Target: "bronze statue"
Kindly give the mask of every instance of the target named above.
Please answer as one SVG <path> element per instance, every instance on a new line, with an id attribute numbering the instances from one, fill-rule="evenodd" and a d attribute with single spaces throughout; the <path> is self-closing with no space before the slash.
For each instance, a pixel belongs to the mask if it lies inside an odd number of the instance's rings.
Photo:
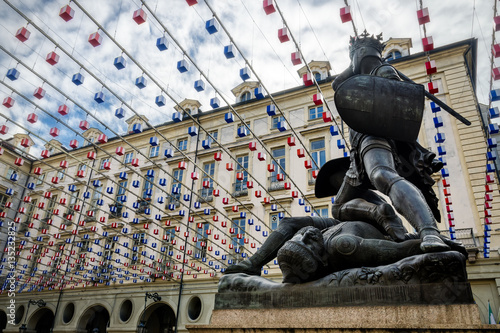
<path id="1" fill-rule="evenodd" d="M 417 254 L 448 251 L 451 247 L 466 254 L 461 247 L 441 236 L 435 222 L 441 220 L 436 197 L 432 189 L 434 182 L 430 175 L 442 169 L 442 163 L 435 159 L 436 155 L 419 145 L 416 141 L 422 119 L 424 96 L 423 87 L 412 83 L 402 82 L 397 70 L 383 60 L 381 55 L 384 45 L 381 41 L 381 36 L 369 36 L 366 32 L 359 37 L 351 38 L 350 54 L 351 65 L 333 81 L 332 86 L 336 92 L 335 101 L 340 114 L 350 128 L 351 151 L 349 160 L 341 159 L 330 161 L 322 167 L 318 175 L 315 191 L 317 197 L 336 195 L 332 211 L 333 218 L 311 217 L 296 217 L 284 218 L 254 255 L 248 259 L 226 269 L 225 274 L 243 273 L 251 275 L 260 275 L 262 267 L 277 256 L 284 276 L 284 282 L 304 282 L 313 280 L 332 272 L 348 268 L 383 265 Z M 418 234 L 408 234 L 395 212 L 393 206 L 415 229 Z M 375 190 L 389 196 L 392 205 L 388 204 Z M 305 249 L 308 254 L 302 257 L 298 254 Z M 304 246 L 306 240 L 314 246 Z M 324 242 L 319 231 L 323 231 Z"/>

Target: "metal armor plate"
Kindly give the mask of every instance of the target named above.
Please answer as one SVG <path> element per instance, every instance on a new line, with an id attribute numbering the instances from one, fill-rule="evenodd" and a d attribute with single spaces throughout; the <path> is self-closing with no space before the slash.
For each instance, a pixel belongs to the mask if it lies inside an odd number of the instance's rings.
<path id="1" fill-rule="evenodd" d="M 358 132 L 401 141 L 411 142 L 417 139 L 422 120 L 424 107 L 424 87 L 417 84 L 368 75 L 355 75 L 342 83 L 335 92 L 334 101 L 340 115 L 349 127 Z"/>

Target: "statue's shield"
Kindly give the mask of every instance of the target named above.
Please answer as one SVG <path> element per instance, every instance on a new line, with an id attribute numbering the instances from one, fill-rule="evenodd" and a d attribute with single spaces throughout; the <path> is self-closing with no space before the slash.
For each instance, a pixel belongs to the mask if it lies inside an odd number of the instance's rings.
<path id="1" fill-rule="evenodd" d="M 423 116 L 424 100 L 424 89 L 422 85 L 367 75 L 355 75 L 342 83 L 337 90 L 334 98 L 337 109 L 342 119 L 353 129 L 358 132 L 403 141 L 411 142 L 417 139 Z"/>
<path id="2" fill-rule="evenodd" d="M 342 184 L 345 175 L 350 165 L 350 157 L 343 157 L 341 158 L 333 159 L 324 164 L 320 169 L 316 179 L 315 186 L 315 197 L 320 198 L 336 195 Z"/>

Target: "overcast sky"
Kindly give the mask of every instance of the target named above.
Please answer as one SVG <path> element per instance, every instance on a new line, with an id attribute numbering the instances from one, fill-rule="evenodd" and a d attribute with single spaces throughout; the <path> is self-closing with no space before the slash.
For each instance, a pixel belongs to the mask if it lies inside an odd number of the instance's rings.
<path id="1" fill-rule="evenodd" d="M 113 65 L 113 60 L 122 53 L 119 47 L 101 31 L 104 36 L 101 46 L 93 47 L 87 41 L 90 34 L 98 30 L 97 25 L 74 3 L 70 4 L 75 12 L 73 20 L 66 22 L 58 16 L 60 8 L 69 2 L 63 1 L 8 0 L 0 2 L 0 45 L 12 53 L 37 73 L 76 100 L 84 108 L 118 133 L 126 132 L 125 120 L 135 113 L 126 108 L 126 117 L 120 120 L 114 116 L 114 110 L 122 104 L 115 94 L 131 106 L 135 112 L 146 115 L 154 125 L 171 120 L 174 104 L 186 98 L 200 100 L 203 110 L 210 110 L 209 100 L 216 95 L 216 91 L 230 103 L 236 101 L 230 90 L 242 82 L 238 71 L 245 66 L 245 57 L 255 70 L 250 80 L 260 79 L 263 85 L 271 93 L 303 84 L 296 72 L 300 66 L 292 66 L 289 55 L 296 50 L 292 42 L 280 43 L 276 33 L 284 24 L 278 12 L 266 16 L 261 0 L 209 1 L 229 35 L 219 28 L 219 32 L 210 35 L 205 28 L 205 22 L 213 17 L 212 13 L 203 1 L 191 7 L 183 0 L 154 0 L 145 2 L 155 13 L 160 23 L 144 8 L 148 16 L 145 23 L 137 25 L 132 18 L 133 12 L 141 7 L 139 0 L 82 0 L 78 2 L 133 58 L 161 87 L 148 78 L 148 85 L 141 90 L 134 85 L 135 79 L 144 73 L 127 55 L 127 68 L 118 71 Z M 332 74 L 339 73 L 350 63 L 347 50 L 349 37 L 353 32 L 351 23 L 341 24 L 339 9 L 345 5 L 342 0 L 276 0 L 293 35 L 299 44 L 306 60 L 329 60 L 332 66 Z M 478 100 L 487 104 L 490 78 L 489 68 L 494 1 L 450 0 L 424 1 L 423 6 L 429 8 L 431 22 L 427 24 L 427 34 L 433 37 L 435 47 L 441 46 L 473 37 L 478 39 Z M 413 42 L 411 53 L 422 52 L 422 31 L 416 16 L 418 1 L 388 1 L 359 0 L 349 1 L 358 30 L 376 34 L 383 32 L 384 39 L 411 37 Z M 0 99 L 11 94 L 10 86 L 24 94 L 39 106 L 77 130 L 78 122 L 86 118 L 86 114 L 45 83 L 46 95 L 40 100 L 33 98 L 33 92 L 43 81 L 21 65 L 16 66 L 21 74 L 18 80 L 12 81 L 4 77 L 8 69 L 15 67 L 18 62 L 0 50 L 0 68 L 4 84 L 0 84 Z M 66 147 L 73 138 L 81 140 L 76 134 L 38 110 L 39 121 L 31 126 L 25 117 L 36 108 L 15 94 L 16 105 L 10 109 L 0 106 L 0 113 L 18 122 L 43 139 L 50 141 L 49 129 L 55 125 L 61 129 L 59 139 Z M 7 3 L 20 11 L 61 46 L 56 49 L 54 44 L 33 26 L 27 26 L 32 35 L 24 44 L 14 37 L 16 31 L 28 22 Z M 100 78 L 111 91 L 103 89 L 107 102 L 100 104 L 94 103 L 93 96 L 103 88 L 89 72 Z M 192 85 L 202 77 L 195 67 L 200 68 L 214 85 L 210 86 L 207 81 L 205 91 L 197 92 Z M 183 59 L 183 49 L 193 60 L 188 71 L 181 74 L 176 68 L 177 62 Z M 226 59 L 223 53 L 224 46 L 230 44 L 231 38 L 244 57 L 236 51 L 234 59 Z M 168 91 L 175 101 L 168 99 L 164 107 L 158 108 L 153 100 L 163 90 Z M 170 44 L 168 50 L 158 51 L 155 40 L 165 34 Z M 46 54 L 55 50 L 60 57 L 59 62 L 54 67 L 45 61 Z M 85 83 L 77 87 L 71 81 L 72 75 L 79 72 L 85 76 Z M 27 132 L 8 122 L 9 134 L 0 136 L 4 140 L 16 132 Z M 70 114 L 63 117 L 56 112 L 59 105 L 64 103 L 70 107 Z M 89 123 L 113 136 L 91 116 L 87 116 Z M 33 152 L 38 155 L 44 141 L 34 137 L 37 145 Z M 84 70 L 60 49 L 65 50 L 85 66 Z M 5 119 L 0 116 L 0 125 L 5 124 Z"/>

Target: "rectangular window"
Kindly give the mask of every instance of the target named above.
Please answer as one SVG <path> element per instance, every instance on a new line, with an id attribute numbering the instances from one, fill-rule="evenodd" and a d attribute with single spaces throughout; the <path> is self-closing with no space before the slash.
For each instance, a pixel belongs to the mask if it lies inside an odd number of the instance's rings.
<path id="1" fill-rule="evenodd" d="M 209 223 L 204 223 L 201 229 L 199 227 L 197 230 L 196 234 L 198 238 L 198 240 L 195 246 L 195 255 L 198 254 L 199 258 L 205 258 L 207 249 L 208 236 L 207 232 L 209 228 Z M 202 247 L 202 242 L 204 243 Z"/>
<path id="2" fill-rule="evenodd" d="M 159 154 L 160 146 L 158 145 L 156 146 L 152 146 L 150 149 L 149 156 L 150 158 L 157 157 Z"/>
<path id="3" fill-rule="evenodd" d="M 151 199 L 154 180 L 154 176 L 150 177 L 146 175 L 145 174 L 145 179 L 143 189 L 143 193 L 142 198 L 145 199 Z"/>
<path id="4" fill-rule="evenodd" d="M 323 106 L 317 106 L 319 107 L 310 108 L 309 111 L 309 120 L 311 120 L 318 119 L 323 117 Z"/>
<path id="5" fill-rule="evenodd" d="M 286 170 L 285 148 L 283 147 L 279 147 L 281 148 L 276 148 L 271 150 L 272 155 L 275 159 L 271 162 L 274 166 L 275 170 L 271 175 L 270 180 L 271 180 L 271 184 L 280 182 L 277 178 L 278 173 L 279 174 L 284 174 Z"/>
<path id="6" fill-rule="evenodd" d="M 284 121 L 284 117 L 282 116 L 275 116 L 272 118 L 272 122 L 271 129 L 276 129 L 278 128 L 278 124 L 279 122 Z"/>
<path id="7" fill-rule="evenodd" d="M 123 195 L 125 195 L 128 184 L 128 180 L 123 180 L 118 183 L 117 197 Z"/>
<path id="8" fill-rule="evenodd" d="M 94 188 L 93 195 L 90 204 L 90 211 L 94 211 L 94 214 L 97 214 L 97 202 L 102 196 L 102 190 L 103 186 L 102 185 L 98 187 L 96 187 Z M 95 220 L 95 217 L 94 218 Z"/>
<path id="9" fill-rule="evenodd" d="M 71 193 L 69 199 L 69 203 L 64 216 L 65 219 L 68 214 L 74 214 L 74 209 L 73 211 L 74 206 L 77 202 L 79 196 L 80 190 L 78 190 L 76 191 Z"/>
<path id="10" fill-rule="evenodd" d="M 65 175 L 65 171 L 67 170 L 64 169 L 60 169 L 62 170 L 59 170 L 57 174 L 57 178 L 61 181 L 64 179 Z"/>
<path id="11" fill-rule="evenodd" d="M 312 166 L 308 173 L 309 175 L 309 180 L 308 182 L 310 186 L 315 183 L 315 179 L 312 176 L 312 170 L 319 170 L 326 162 L 326 158 L 325 141 L 322 137 L 322 139 L 312 140 L 310 143 L 310 150 L 313 161 Z"/>
<path id="12" fill-rule="evenodd" d="M 26 214 L 26 220 L 24 224 L 22 224 L 19 231 L 22 233 L 28 231 L 28 225 L 32 220 L 34 211 L 37 205 L 37 199 L 33 199 L 31 203 L 28 206 L 28 208 Z"/>
<path id="13" fill-rule="evenodd" d="M 204 172 L 202 176 L 202 185 L 204 181 L 208 181 L 209 182 L 209 186 L 208 188 L 202 187 L 200 190 L 200 195 L 202 200 L 205 201 L 212 201 L 213 197 L 212 198 L 213 188 L 213 180 L 215 173 L 215 162 L 208 162 L 203 164 L 203 168 Z"/>
<path id="14" fill-rule="evenodd" d="M 323 166 L 326 162 L 325 140 L 322 138 L 323 139 L 314 140 L 310 142 L 310 151 L 313 159 L 316 163 L 316 165 L 313 164 L 313 170 L 317 170 Z"/>
<path id="15" fill-rule="evenodd" d="M 53 195 L 49 201 L 48 203 L 46 212 L 45 217 L 46 220 L 51 218 L 52 217 L 54 208 L 57 202 L 57 195 Z"/>
<path id="16" fill-rule="evenodd" d="M 326 218 L 330 217 L 329 216 L 329 211 L 328 207 L 322 206 L 323 207 L 318 207 L 314 208 L 314 213 L 321 217 Z"/>
<path id="17" fill-rule="evenodd" d="M 133 152 L 129 152 L 131 153 L 126 153 L 124 158 L 124 162 L 122 163 L 127 164 L 131 163 L 131 162 L 133 158 Z"/>
<path id="18" fill-rule="evenodd" d="M 82 163 L 78 166 L 78 170 L 80 171 L 84 171 L 86 170 L 86 166 L 88 166 L 84 163 Z"/>
<path id="19" fill-rule="evenodd" d="M 211 143 L 218 140 L 218 131 L 216 130 L 214 131 L 209 131 L 209 132 L 206 136 L 206 140 L 209 140 Z M 209 133 L 213 138 L 213 139 L 208 135 Z"/>
<path id="20" fill-rule="evenodd" d="M 188 139 L 186 138 L 182 138 L 184 139 L 179 139 L 177 142 L 177 148 L 182 151 L 187 150 L 188 143 Z"/>
<path id="21" fill-rule="evenodd" d="M 235 196 L 242 195 L 246 195 L 247 193 L 247 189 L 248 171 L 247 173 L 248 165 L 248 155 L 243 155 L 245 156 L 238 156 L 237 158 L 236 169 L 236 174 L 241 173 L 243 173 L 243 180 L 239 180 L 237 179 L 236 178 L 234 187 L 235 191 Z"/>
<path id="22" fill-rule="evenodd" d="M 5 209 L 5 205 L 8 200 L 8 196 L 4 194 L 0 194 L 0 212 L 3 212 Z"/>
<path id="23" fill-rule="evenodd" d="M 43 183 L 45 176 L 44 172 L 43 174 L 41 174 L 37 177 L 36 184 L 37 185 L 39 185 Z"/>
<path id="24" fill-rule="evenodd" d="M 232 244 L 237 247 L 242 247 L 244 246 L 245 228 L 245 224 L 246 220 L 243 218 L 232 219 L 233 223 L 233 225 L 232 225 L 235 229 L 235 237 L 232 238 Z M 240 239 L 238 239 L 237 234 L 238 234 L 242 235 Z"/>
<path id="25" fill-rule="evenodd" d="M 273 213 L 271 214 L 270 215 L 270 229 L 272 230 L 276 230 L 278 227 L 281 220 L 279 217 L 279 213 Z"/>
<path id="26" fill-rule="evenodd" d="M 15 173 L 15 169 L 9 167 L 7 173 L 6 178 L 8 179 L 6 180 L 10 180 L 11 176 Z"/>
<path id="27" fill-rule="evenodd" d="M 143 246 L 145 238 L 145 233 L 138 233 L 134 234 L 134 239 L 132 251 L 132 256 L 131 263 L 134 264 L 140 261 L 142 255 L 141 253 L 143 249 Z"/>
<path id="28" fill-rule="evenodd" d="M 179 202 L 181 194 L 181 185 L 183 178 L 183 171 L 185 170 L 179 169 L 175 169 L 173 173 L 172 190 L 172 194 L 169 201 L 172 204 L 176 204 L 176 205 L 180 204 Z M 179 188 L 176 191 L 175 188 Z M 173 193 L 177 191 L 179 193 Z"/>
<path id="29" fill-rule="evenodd" d="M 103 170 L 104 168 L 104 163 L 108 162 L 111 160 L 108 158 L 105 158 L 101 159 L 100 163 L 99 170 Z"/>

